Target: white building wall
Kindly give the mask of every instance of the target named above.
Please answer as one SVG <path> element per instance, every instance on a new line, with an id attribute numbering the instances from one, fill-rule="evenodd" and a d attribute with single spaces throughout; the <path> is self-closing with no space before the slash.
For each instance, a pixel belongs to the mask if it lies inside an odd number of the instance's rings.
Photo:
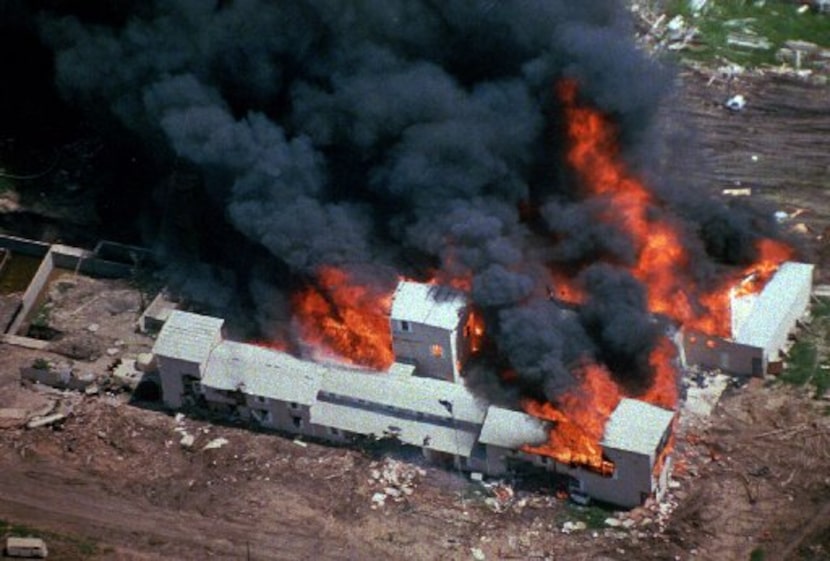
<path id="1" fill-rule="evenodd" d="M 188 376 L 199 379 L 201 378 L 200 364 L 167 357 L 157 356 L 158 366 L 162 389 L 162 397 L 164 404 L 168 407 L 176 409 L 182 407 L 183 403 L 184 385 L 184 377 Z"/>
<path id="2" fill-rule="evenodd" d="M 393 351 L 397 361 L 415 364 L 417 375 L 441 379 L 452 382 L 458 382 L 460 378 L 457 366 L 459 357 L 458 342 L 459 336 L 457 330 L 449 330 L 417 323 L 392 320 Z"/>

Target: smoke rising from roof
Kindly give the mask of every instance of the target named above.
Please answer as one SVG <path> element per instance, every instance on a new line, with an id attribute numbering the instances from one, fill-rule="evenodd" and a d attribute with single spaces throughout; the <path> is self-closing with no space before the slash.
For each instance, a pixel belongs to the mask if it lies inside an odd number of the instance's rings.
<path id="1" fill-rule="evenodd" d="M 287 313 L 285 291 L 324 264 L 379 268 L 386 280 L 390 269 L 415 276 L 430 268 L 472 279 L 472 298 L 484 314 L 501 361 L 519 376 L 524 391 L 552 399 L 571 382 L 570 367 L 586 355 L 607 363 L 624 383 L 641 388 L 649 377 L 648 352 L 662 328 L 649 315 L 642 289 L 630 275 L 611 265 L 590 266 L 582 272 L 590 299 L 577 313 L 549 300 L 549 265 L 582 269 L 601 258 L 610 263 L 631 263 L 634 250 L 612 225 L 592 219 L 602 201 L 579 199 L 562 161 L 555 84 L 562 77 L 577 78 L 591 102 L 616 118 L 626 150 L 644 154 L 656 107 L 669 88 L 670 73 L 645 57 L 632 43 L 630 22 L 620 2 L 605 0 L 583 3 L 567 0 L 491 2 L 384 0 L 352 2 L 325 0 L 177 2 L 140 3 L 120 22 L 108 26 L 48 12 L 39 17 L 42 36 L 55 52 L 57 85 L 65 99 L 98 114 L 105 111 L 148 144 L 164 166 L 189 165 L 201 176 L 200 193 L 251 246 L 233 249 L 252 258 L 236 289 L 260 305 L 263 326 Z M 746 259 L 759 232 L 750 212 L 736 213 L 692 194 L 665 190 L 664 201 L 697 225 L 702 266 Z M 158 211 L 161 216 L 207 230 L 223 228 L 197 217 L 181 218 L 194 210 L 184 204 Z M 494 369 L 472 368 L 471 386 L 501 392 Z M 169 236 L 153 242 L 173 249 L 182 242 Z M 533 207 L 530 218 L 519 212 L 522 205 Z"/>

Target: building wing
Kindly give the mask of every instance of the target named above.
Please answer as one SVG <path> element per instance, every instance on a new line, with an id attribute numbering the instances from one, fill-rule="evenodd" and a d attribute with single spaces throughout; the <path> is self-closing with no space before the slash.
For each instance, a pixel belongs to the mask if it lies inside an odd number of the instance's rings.
<path id="1" fill-rule="evenodd" d="M 652 455 L 660 446 L 664 438 L 668 433 L 674 418 L 675 413 L 639 400 L 623 398 L 606 423 L 604 435 L 601 446 L 646 455 Z"/>
<path id="2" fill-rule="evenodd" d="M 178 359 L 188 362 L 203 364 L 207 359 L 211 351 L 221 338 L 221 331 L 224 321 L 223 319 L 176 310 L 171 312 L 160 332 L 153 347 L 153 353 L 161 357 Z"/>

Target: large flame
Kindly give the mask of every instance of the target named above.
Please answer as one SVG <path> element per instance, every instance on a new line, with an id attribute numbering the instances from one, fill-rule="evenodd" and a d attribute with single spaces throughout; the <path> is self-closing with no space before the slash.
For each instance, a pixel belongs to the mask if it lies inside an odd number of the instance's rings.
<path id="1" fill-rule="evenodd" d="M 600 197 L 608 203 L 596 219 L 615 225 L 634 247 L 636 259 L 624 267 L 645 286 L 649 311 L 672 318 L 677 325 L 712 336 L 728 337 L 730 333 L 730 299 L 734 296 L 760 291 L 782 262 L 792 257 L 793 251 L 782 242 L 766 239 L 758 241 L 758 262 L 725 276 L 716 288 L 703 291 L 694 281 L 689 255 L 683 244 L 682 231 L 645 184 L 627 169 L 619 154 L 616 129 L 608 116 L 578 100 L 577 83 L 569 80 L 561 82 L 557 91 L 563 104 L 568 144 L 566 158 L 587 197 Z M 383 370 L 394 362 L 389 321 L 392 295 L 356 283 L 345 270 L 325 266 L 319 271 L 316 283 L 295 295 L 293 302 L 303 341 L 344 361 Z M 549 456 L 565 464 L 583 466 L 609 476 L 614 466 L 604 458 L 600 444 L 607 420 L 624 394 L 604 365 L 588 362 L 575 369 L 576 385 L 553 403 L 527 399 L 522 404 L 527 413 L 554 423 L 547 444 L 523 447 L 527 452 Z M 675 345 L 664 336 L 648 356 L 653 380 L 644 394 L 631 396 L 668 409 L 676 409 L 678 397 Z M 589 296 L 573 277 L 556 270 L 550 272 L 550 297 L 579 307 Z M 475 355 L 485 344 L 485 326 L 480 311 L 471 308 L 464 329 L 470 353 Z M 445 254 L 445 269 L 435 273 L 434 281 L 469 292 L 472 284 L 469 272 L 453 276 L 446 271 L 456 270 L 450 246 Z M 502 374 L 503 383 L 511 383 L 517 375 L 509 370 Z M 661 454 L 660 465 L 670 450 L 671 444 Z"/>
<path id="2" fill-rule="evenodd" d="M 564 464 L 584 466 L 609 476 L 613 471 L 613 465 L 603 458 L 600 442 L 603 434 L 606 421 L 621 399 L 619 388 L 604 367 L 591 363 L 579 367 L 574 374 L 579 380 L 579 384 L 558 398 L 556 406 L 546 401 L 526 400 L 522 405 L 529 414 L 555 423 L 554 429 L 550 431 L 548 442 L 537 446 L 524 446 L 523 450 L 530 453 L 548 456 Z"/>
<path id="3" fill-rule="evenodd" d="M 724 280 L 718 288 L 709 292 L 701 292 L 692 279 L 688 254 L 682 243 L 681 232 L 662 210 L 659 203 L 645 185 L 628 171 L 620 158 L 615 129 L 607 116 L 594 108 L 578 103 L 576 81 L 566 80 L 559 84 L 558 93 L 563 103 L 569 146 L 566 157 L 586 193 L 606 200 L 608 210 L 596 218 L 617 225 L 635 248 L 637 259 L 627 269 L 646 287 L 648 308 L 651 312 L 671 317 L 678 325 L 711 335 L 728 336 L 730 331 L 730 292 L 740 278 L 750 276 L 740 287 L 743 292 L 759 291 L 781 263 L 792 256 L 792 251 L 782 243 L 766 239 L 758 243 L 759 259 L 756 263 Z M 565 464 L 578 464 L 608 475 L 614 468 L 603 457 L 600 443 L 607 420 L 621 398 L 620 390 L 602 366 L 591 365 L 579 370 L 577 387 L 558 398 L 556 404 L 528 400 L 522 405 L 529 414 L 554 422 L 548 443 L 540 446 L 526 446 L 525 451 L 549 456 Z M 674 344 L 664 336 L 648 357 L 654 378 L 648 390 L 637 398 L 668 409 L 676 409 L 678 394 Z M 573 304 L 581 304 L 586 296 L 568 278 L 553 272 L 554 284 L 560 287 L 551 296 Z M 661 465 L 669 451 L 661 452 Z"/>
<path id="4" fill-rule="evenodd" d="M 295 295 L 292 303 L 304 343 L 314 346 L 317 350 L 349 363 L 381 370 L 389 368 L 394 361 L 389 321 L 392 293 L 383 293 L 371 287 L 355 283 L 345 270 L 326 265 L 318 271 L 316 285 L 310 285 Z"/>

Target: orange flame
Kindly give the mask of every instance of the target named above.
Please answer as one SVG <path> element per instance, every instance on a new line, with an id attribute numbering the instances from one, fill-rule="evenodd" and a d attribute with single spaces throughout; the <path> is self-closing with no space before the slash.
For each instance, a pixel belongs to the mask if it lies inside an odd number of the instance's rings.
<path id="1" fill-rule="evenodd" d="M 608 117 L 597 110 L 577 103 L 577 85 L 573 80 L 560 83 L 559 94 L 564 103 L 570 148 L 566 157 L 588 192 L 605 197 L 615 214 L 599 217 L 619 224 L 637 249 L 637 261 L 631 269 L 632 274 L 646 286 L 650 311 L 666 315 L 685 327 L 711 335 L 728 336 L 730 331 L 730 291 L 738 279 L 754 273 L 756 279 L 745 289 L 751 292 L 759 291 L 782 262 L 792 257 L 793 251 L 783 243 L 768 239 L 759 240 L 759 260 L 736 276 L 725 279 L 721 287 L 709 292 L 700 291 L 692 278 L 688 254 L 683 246 L 680 233 L 669 220 L 655 215 L 660 206 L 644 184 L 627 172 L 619 156 L 615 130 Z"/>
<path id="2" fill-rule="evenodd" d="M 484 343 L 485 333 L 485 326 L 483 318 L 478 310 L 471 308 L 466 321 L 464 331 L 470 353 L 475 354 L 481 351 Z"/>
<path id="3" fill-rule="evenodd" d="M 317 286 L 309 286 L 295 295 L 292 302 L 302 338 L 305 342 L 334 355 L 349 363 L 381 370 L 389 368 L 394 361 L 389 321 L 392 293 L 381 293 L 369 287 L 356 284 L 346 271 L 330 266 L 325 266 L 318 271 Z"/>
<path id="4" fill-rule="evenodd" d="M 689 259 L 678 229 L 660 210 L 660 204 L 644 184 L 627 171 L 619 155 L 615 129 L 607 116 L 595 109 L 578 103 L 576 81 L 566 80 L 559 84 L 558 93 L 563 102 L 569 145 L 567 160 L 589 194 L 608 200 L 608 210 L 597 218 L 618 225 L 635 247 L 637 258 L 628 270 L 646 287 L 649 311 L 671 317 L 679 324 L 712 335 L 728 335 L 730 327 L 730 291 L 736 279 L 727 279 L 719 290 L 702 293 L 692 280 Z M 614 471 L 603 458 L 600 443 L 606 422 L 621 397 L 619 389 L 603 366 L 591 365 L 582 370 L 578 387 L 565 395 L 554 404 L 528 400 L 522 405 L 529 414 L 555 422 L 547 444 L 539 446 L 524 446 L 526 452 L 550 456 L 563 463 L 581 465 L 607 475 Z M 653 374 L 653 383 L 640 399 L 668 409 L 676 409 L 678 397 L 675 346 L 665 336 L 652 351 L 649 361 Z M 742 290 L 759 291 L 781 263 L 793 254 L 788 247 L 771 239 L 759 242 L 759 260 L 740 275 L 753 274 L 751 282 L 743 284 Z M 585 295 L 565 277 L 552 274 L 560 292 L 550 295 L 572 303 L 583 303 Z M 658 465 L 662 465 L 671 448 L 671 442 L 660 455 Z"/>
<path id="5" fill-rule="evenodd" d="M 549 442 L 535 446 L 527 445 L 521 449 L 528 453 L 548 456 L 563 464 L 584 466 L 606 475 L 613 474 L 613 464 L 603 458 L 600 444 L 606 421 L 616 407 L 621 398 L 618 386 L 611 378 L 609 372 L 602 366 L 591 363 L 580 367 L 575 373 L 579 380 L 578 386 L 559 397 L 556 404 L 527 399 L 522 405 L 528 414 L 556 423 L 549 434 Z"/>
<path id="6" fill-rule="evenodd" d="M 586 299 L 586 295 L 584 290 L 575 280 L 563 273 L 553 270 L 550 273 L 553 286 L 550 290 L 550 297 L 563 302 L 576 305 L 584 303 Z"/>

